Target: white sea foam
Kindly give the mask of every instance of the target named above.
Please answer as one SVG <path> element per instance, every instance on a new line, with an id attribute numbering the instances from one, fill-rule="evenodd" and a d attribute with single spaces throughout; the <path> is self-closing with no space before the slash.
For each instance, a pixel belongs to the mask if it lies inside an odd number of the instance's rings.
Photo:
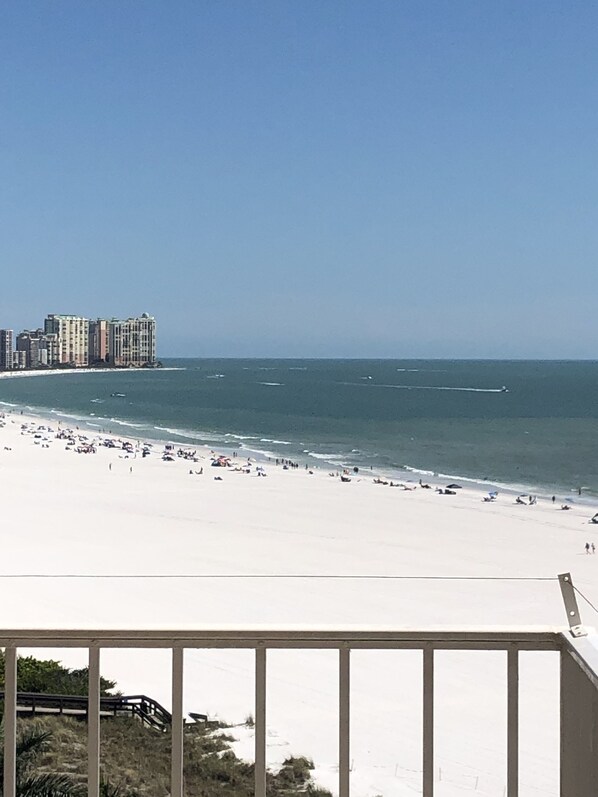
<path id="1" fill-rule="evenodd" d="M 339 453 L 335 454 L 325 454 L 314 452 L 307 452 L 310 457 L 323 461 L 330 462 L 330 463 L 340 465 L 344 463 L 346 458 L 343 454 Z"/>
<path id="2" fill-rule="evenodd" d="M 61 417 L 68 418 L 73 420 L 77 420 L 84 421 L 86 417 L 78 415 L 70 414 L 60 410 L 55 409 L 51 409 L 50 412 Z"/>
<path id="3" fill-rule="evenodd" d="M 203 441 L 207 443 L 220 443 L 225 442 L 222 435 L 220 435 L 208 432 L 200 432 L 188 430 L 169 427 L 154 426 L 153 428 L 158 431 L 164 431 L 171 435 L 192 439 L 198 441 Z"/>
<path id="4" fill-rule="evenodd" d="M 258 382 L 257 384 L 263 385 L 266 386 L 283 386 L 283 383 L 273 382 Z"/>
<path id="5" fill-rule="evenodd" d="M 405 465 L 400 468 L 409 472 L 410 472 L 428 476 L 435 476 L 434 471 L 412 467 Z"/>
<path id="6" fill-rule="evenodd" d="M 110 418 L 108 422 L 118 424 L 116 425 L 126 426 L 137 429 L 147 428 L 147 424 L 140 424 L 115 418 Z"/>
<path id="7" fill-rule="evenodd" d="M 273 439 L 265 438 L 260 438 L 260 442 L 269 442 L 274 444 L 283 445 L 292 445 L 292 442 Z"/>
<path id="8" fill-rule="evenodd" d="M 457 483 L 463 482 L 475 486 L 487 488 L 494 487 L 514 493 L 527 494 L 541 492 L 544 488 L 533 486 L 514 483 L 509 483 L 488 479 L 449 474 L 416 468 L 410 466 L 404 465 L 399 469 L 413 473 L 420 474 Z"/>
<path id="9" fill-rule="evenodd" d="M 276 458 L 276 454 L 273 451 L 256 448 L 251 447 L 241 443 L 241 448 L 246 452 L 269 458 Z"/>
<path id="10" fill-rule="evenodd" d="M 261 439 L 257 436 L 247 435 L 241 435 L 230 433 L 225 433 L 224 437 L 229 437 L 240 440 L 257 440 Z"/>

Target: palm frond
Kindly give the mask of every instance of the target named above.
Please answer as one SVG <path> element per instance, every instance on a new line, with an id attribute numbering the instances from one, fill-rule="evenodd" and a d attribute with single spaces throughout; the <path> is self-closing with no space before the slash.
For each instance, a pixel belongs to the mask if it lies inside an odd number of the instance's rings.
<path id="1" fill-rule="evenodd" d="M 44 749 L 45 743 L 52 735 L 50 731 L 42 731 L 36 728 L 28 728 L 17 737 L 16 750 L 17 759 L 22 759 L 27 758 L 40 752 Z"/>
<path id="2" fill-rule="evenodd" d="M 112 784 L 108 781 L 102 779 L 100 783 L 100 790 L 99 788 L 100 797 L 123 797 L 123 793 L 120 787 Z"/>
<path id="3" fill-rule="evenodd" d="M 42 774 L 20 779 L 17 785 L 17 797 L 84 797 L 85 789 L 77 784 L 67 775 L 47 774 Z"/>

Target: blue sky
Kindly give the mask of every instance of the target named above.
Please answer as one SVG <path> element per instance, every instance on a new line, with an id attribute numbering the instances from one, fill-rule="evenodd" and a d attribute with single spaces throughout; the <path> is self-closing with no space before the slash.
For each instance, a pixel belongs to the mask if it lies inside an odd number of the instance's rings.
<path id="1" fill-rule="evenodd" d="M 477 0 L 241 1 L 64 0 L 6 1 L 0 7 L 0 326 L 37 326 L 48 311 L 125 316 L 147 311 L 159 318 L 159 354 L 198 356 L 497 357 L 598 357 L 598 101 L 598 6 L 593 2 L 541 0 L 488 2 Z"/>

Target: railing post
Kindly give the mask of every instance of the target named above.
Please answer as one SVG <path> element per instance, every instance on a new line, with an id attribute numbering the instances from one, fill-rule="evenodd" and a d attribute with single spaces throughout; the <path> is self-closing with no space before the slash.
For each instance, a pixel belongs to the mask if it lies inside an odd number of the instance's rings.
<path id="1" fill-rule="evenodd" d="M 100 647 L 94 646 L 89 648 L 88 689 L 88 704 L 87 709 L 88 731 L 88 797 L 99 797 L 100 769 Z M 63 714 L 63 702 L 61 698 L 60 703 L 60 713 Z"/>
<path id="2" fill-rule="evenodd" d="M 255 797 L 265 797 L 266 793 L 266 677 L 267 669 L 266 649 L 262 643 L 255 650 L 255 766 L 254 774 L 255 778 Z"/>
<path id="3" fill-rule="evenodd" d="M 345 642 L 339 651 L 339 797 L 349 797 L 350 791 L 350 651 L 349 646 Z"/>
<path id="4" fill-rule="evenodd" d="M 561 654 L 560 685 L 561 689 L 560 700 L 561 723 L 560 730 L 560 797 L 596 797 L 598 780 L 598 690 L 596 684 L 591 681 L 587 674 L 567 649 L 562 649 Z"/>
<path id="5" fill-rule="evenodd" d="M 17 652 L 15 646 L 5 648 L 5 676 L 4 699 L 4 759 L 3 792 L 4 797 L 15 797 L 16 793 L 16 718 L 17 696 Z"/>
<path id="6" fill-rule="evenodd" d="M 183 797 L 183 662 L 184 652 L 183 648 L 173 647 L 172 652 L 172 721 L 171 730 L 172 734 L 171 765 L 171 797 Z"/>
<path id="7" fill-rule="evenodd" d="M 423 797 L 433 797 L 434 785 L 434 649 L 432 645 L 426 644 L 423 650 Z"/>
<path id="8" fill-rule="evenodd" d="M 519 671 L 518 667 L 519 661 L 519 653 L 517 647 L 513 647 L 508 650 L 507 657 L 507 793 L 508 797 L 518 797 L 519 769 Z"/>

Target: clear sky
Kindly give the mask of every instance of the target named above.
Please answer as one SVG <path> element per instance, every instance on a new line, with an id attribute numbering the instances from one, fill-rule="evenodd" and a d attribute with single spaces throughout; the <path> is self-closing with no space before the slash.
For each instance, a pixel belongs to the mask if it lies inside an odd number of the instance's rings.
<path id="1" fill-rule="evenodd" d="M 598 357 L 598 5 L 592 0 L 361 0 L 162 0 L 3 0 L 0 13 L 0 327 L 36 327 L 48 311 L 124 317 L 148 311 L 158 318 L 160 356 L 537 357 Z"/>

